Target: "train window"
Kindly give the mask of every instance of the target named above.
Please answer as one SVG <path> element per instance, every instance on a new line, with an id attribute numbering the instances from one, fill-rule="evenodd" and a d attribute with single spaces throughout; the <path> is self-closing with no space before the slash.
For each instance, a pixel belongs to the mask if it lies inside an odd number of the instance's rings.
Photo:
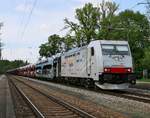
<path id="1" fill-rule="evenodd" d="M 127 45 L 117 45 L 116 48 L 117 52 L 122 55 L 129 55 L 129 50 Z"/>
<path id="2" fill-rule="evenodd" d="M 42 68 L 44 69 L 51 69 L 52 67 L 52 65 L 47 65 Z"/>
<path id="3" fill-rule="evenodd" d="M 40 67 L 36 67 L 36 70 L 40 70 L 42 68 Z"/>
<path id="4" fill-rule="evenodd" d="M 91 56 L 94 56 L 94 47 L 91 47 Z"/>
<path id="5" fill-rule="evenodd" d="M 128 51 L 128 47 L 126 46 L 122 46 L 124 45 L 120 46 L 116 46 L 117 51 Z"/>
<path id="6" fill-rule="evenodd" d="M 114 46 L 112 45 L 102 45 L 102 49 L 111 50 L 115 49 L 114 48 Z"/>
<path id="7" fill-rule="evenodd" d="M 103 55 L 129 55 L 129 52 L 128 45 L 122 45 L 108 44 L 103 44 L 102 47 L 102 51 Z"/>

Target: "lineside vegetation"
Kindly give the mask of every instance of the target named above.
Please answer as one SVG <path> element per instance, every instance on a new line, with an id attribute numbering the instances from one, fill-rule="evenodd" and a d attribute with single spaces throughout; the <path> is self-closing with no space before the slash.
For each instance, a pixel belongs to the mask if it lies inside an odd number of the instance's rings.
<path id="1" fill-rule="evenodd" d="M 2 74 L 6 72 L 8 70 L 16 68 L 27 65 L 28 63 L 21 60 L 10 61 L 6 60 L 0 60 L 0 74 Z"/>

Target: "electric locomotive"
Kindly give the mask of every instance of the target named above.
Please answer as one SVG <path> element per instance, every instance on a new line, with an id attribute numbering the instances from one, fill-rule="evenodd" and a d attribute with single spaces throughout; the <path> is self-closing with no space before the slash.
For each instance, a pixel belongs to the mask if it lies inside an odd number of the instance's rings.
<path id="1" fill-rule="evenodd" d="M 127 41 L 121 41 L 101 40 L 97 40 L 95 41 L 91 41 L 88 45 L 81 47 L 72 49 L 66 52 L 60 53 L 62 54 L 57 54 L 44 60 L 40 61 L 33 66 L 32 64 L 32 68 L 29 66 L 22 67 L 13 71 L 12 73 L 19 73 L 19 75 L 30 76 L 50 79 L 52 80 L 56 80 L 65 81 L 71 83 L 73 83 L 87 87 L 92 87 L 96 86 L 101 88 L 104 89 L 110 90 L 119 89 L 124 89 L 128 88 L 130 84 L 135 84 L 136 82 L 136 77 L 133 70 L 133 66 L 132 57 L 129 45 Z M 32 74 L 29 73 L 32 72 Z"/>
<path id="2" fill-rule="evenodd" d="M 71 50 L 61 55 L 61 76 L 65 78 L 70 79 L 73 81 L 79 82 L 83 84 L 85 84 L 85 86 L 95 85 L 103 89 L 123 89 L 127 88 L 131 84 L 135 84 L 136 78 L 133 72 L 132 55 L 127 41 L 120 41 L 96 40 L 98 41 L 93 41 L 89 43 L 89 45 Z"/>

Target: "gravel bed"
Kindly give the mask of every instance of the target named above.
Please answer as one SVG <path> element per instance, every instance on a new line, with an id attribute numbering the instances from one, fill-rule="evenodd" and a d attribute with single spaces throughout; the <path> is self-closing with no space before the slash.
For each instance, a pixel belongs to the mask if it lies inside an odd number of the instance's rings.
<path id="1" fill-rule="evenodd" d="M 22 97 L 14 88 L 12 84 L 9 84 L 11 93 L 13 99 L 14 109 L 16 117 L 17 118 L 35 118 L 35 116 L 32 111 L 28 106 L 25 101 L 24 101 Z"/>
<path id="2" fill-rule="evenodd" d="M 36 87 L 37 88 L 41 88 L 39 89 L 43 90 L 49 94 L 61 99 L 62 100 L 63 100 L 73 105 L 74 106 L 79 108 L 91 114 L 92 115 L 96 116 L 98 118 L 123 118 L 128 117 L 123 114 L 116 112 L 114 112 L 114 111 L 110 109 L 100 105 L 88 100 L 89 99 L 86 99 L 80 94 L 68 91 L 55 87 L 51 87 L 48 85 L 45 86 L 45 84 L 37 83 L 33 82 L 33 83 L 30 82 L 32 81 L 25 81 L 30 83 L 29 84 L 33 84 L 31 85 Z"/>
<path id="3" fill-rule="evenodd" d="M 135 88 L 129 88 L 126 90 L 125 91 L 129 92 L 127 91 L 131 92 L 134 92 L 147 95 L 150 95 L 150 90 L 147 90 Z"/>
<path id="4" fill-rule="evenodd" d="M 140 89 L 149 90 L 150 92 L 150 82 L 140 82 L 135 85 L 130 86 L 131 88 L 135 88 Z"/>
<path id="5" fill-rule="evenodd" d="M 54 94 L 57 95 L 59 89 L 59 96 L 60 96 L 60 93 L 64 94 L 64 95 L 62 95 L 62 98 L 65 95 L 67 95 L 65 96 L 64 99 L 67 98 L 68 101 L 70 98 L 69 97 L 76 97 L 76 100 L 72 101 L 70 101 L 75 103 L 75 102 L 80 102 L 77 100 L 77 97 L 81 101 L 81 100 L 84 101 L 86 105 L 86 102 L 88 102 L 90 104 L 91 103 L 91 104 L 95 104 L 95 106 L 93 105 L 93 106 L 91 106 L 90 105 L 88 106 L 89 109 L 91 109 L 91 110 L 93 109 L 93 110 L 95 109 L 95 110 L 99 110 L 100 111 L 99 113 L 103 113 L 103 115 L 101 116 L 105 117 L 108 116 L 108 117 L 112 115 L 111 113 L 113 113 L 112 111 L 114 111 L 115 114 L 118 114 L 115 117 L 123 117 L 119 113 L 116 113 L 116 112 L 119 112 L 127 116 L 127 117 L 135 117 L 136 118 L 138 117 L 138 118 L 143 118 L 144 117 L 144 118 L 149 118 L 150 115 L 150 104 L 142 103 L 142 102 L 134 101 L 134 100 L 128 100 L 129 99 L 119 98 L 119 97 L 116 97 L 111 95 L 106 95 L 106 94 L 98 93 L 93 91 L 85 90 L 85 89 L 82 89 L 81 88 L 79 89 L 79 88 L 75 88 L 75 87 L 69 87 L 64 85 L 56 84 L 55 83 L 45 82 L 44 81 L 38 81 L 38 80 L 28 79 L 29 80 L 35 81 L 39 83 L 43 83 L 44 85 L 47 85 L 46 90 L 48 90 L 50 92 Z M 42 86 L 42 84 L 39 84 L 39 86 Z M 57 93 L 56 92 L 54 92 L 54 90 L 56 91 L 57 90 Z M 69 95 L 68 99 L 66 96 L 68 96 Z M 49 89 L 47 89 L 48 87 Z"/>

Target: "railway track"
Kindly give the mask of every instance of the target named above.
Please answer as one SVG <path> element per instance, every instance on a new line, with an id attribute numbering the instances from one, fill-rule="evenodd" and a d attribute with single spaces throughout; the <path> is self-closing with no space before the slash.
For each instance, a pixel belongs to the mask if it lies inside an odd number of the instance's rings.
<path id="1" fill-rule="evenodd" d="M 9 79 L 9 85 L 11 92 L 13 100 L 14 107 L 15 111 L 14 109 L 16 117 L 25 117 L 23 116 L 34 118 L 38 117 L 38 115 L 34 110 L 33 112 L 34 108 L 33 110 L 34 107 L 30 106 L 31 105 L 29 101 L 21 90 L 16 87 L 13 82 Z"/>
<path id="2" fill-rule="evenodd" d="M 97 92 L 97 93 L 101 93 L 111 95 L 118 97 L 125 98 L 126 99 L 133 100 L 146 103 L 150 103 L 150 94 L 145 94 L 135 91 L 131 91 L 127 90 L 129 91 L 122 90 L 118 90 L 110 91 L 102 90 L 98 88 L 99 89 L 93 89 L 89 88 L 87 89 L 87 88 L 71 85 L 66 84 L 62 83 L 67 86 L 76 87 L 87 90 Z M 55 83 L 54 81 L 53 83 Z"/>
<path id="3" fill-rule="evenodd" d="M 134 90 L 130 89 L 122 92 L 124 92 L 122 95 L 130 98 L 134 100 L 135 100 L 146 103 L 150 103 L 150 94 L 149 93 L 145 94 L 147 93 L 143 93 L 137 89 L 138 90 Z"/>
<path id="4" fill-rule="evenodd" d="M 95 117 L 91 115 L 86 112 L 79 109 L 53 96 L 48 95 L 42 91 L 35 88 L 22 81 L 15 78 L 11 79 L 9 79 L 10 81 L 15 87 L 23 97 L 24 99 L 28 104 L 36 116 L 36 117 L 40 118 L 51 117 L 56 118 L 54 117 L 61 118 L 59 117 L 66 118 L 80 118 L 78 117 L 85 118 L 95 118 Z"/>
<path id="5" fill-rule="evenodd" d="M 133 91 L 135 92 L 132 91 L 122 90 L 109 91 L 105 91 L 98 89 L 99 90 L 95 90 L 93 91 L 101 93 L 111 95 L 118 97 L 127 99 L 132 100 L 133 100 L 146 103 L 150 104 L 150 94 L 144 94 L 137 92 Z"/>
<path id="6" fill-rule="evenodd" d="M 133 100 L 141 102 L 148 103 L 150 104 L 150 96 L 148 95 L 135 93 L 129 92 L 124 92 L 123 90 L 123 93 L 117 94 L 116 95 L 116 96 L 124 98 Z"/>
<path id="7" fill-rule="evenodd" d="M 137 96 L 150 97 L 150 91 L 141 89 L 131 88 L 126 89 L 128 90 L 123 90 L 126 92 L 130 94 L 136 94 Z"/>

